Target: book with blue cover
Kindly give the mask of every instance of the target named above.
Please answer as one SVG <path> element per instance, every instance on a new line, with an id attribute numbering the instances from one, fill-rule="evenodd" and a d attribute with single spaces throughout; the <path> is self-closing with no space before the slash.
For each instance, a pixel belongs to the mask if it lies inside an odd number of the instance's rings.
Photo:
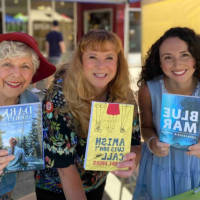
<path id="1" fill-rule="evenodd" d="M 200 135 L 200 97 L 193 96 L 179 95 L 163 93 L 162 98 L 161 115 L 160 122 L 160 141 L 167 143 L 174 147 L 181 149 L 188 149 L 188 147 L 194 144 L 198 143 Z"/>
<path id="2" fill-rule="evenodd" d="M 42 115 L 42 106 L 40 102 L 35 103 L 21 104 L 16 105 L 4 106 L 0 106 L 0 149 L 8 150 L 8 154 L 11 155 L 11 154 L 16 157 L 11 161 L 9 163 L 5 169 L 5 173 L 20 171 L 35 170 L 44 169 L 43 140 Z"/>

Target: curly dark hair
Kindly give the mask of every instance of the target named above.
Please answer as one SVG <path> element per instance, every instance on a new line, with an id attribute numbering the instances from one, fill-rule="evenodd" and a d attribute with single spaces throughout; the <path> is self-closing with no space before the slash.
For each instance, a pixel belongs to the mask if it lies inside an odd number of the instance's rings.
<path id="1" fill-rule="evenodd" d="M 168 38 L 173 37 L 177 37 L 185 42 L 186 42 L 187 46 L 188 46 L 188 50 L 191 54 L 195 60 L 196 63 L 195 68 L 194 76 L 200 79 L 200 36 L 195 33 L 192 29 L 185 27 L 173 27 L 168 30 L 152 45 L 147 54 L 147 57 L 145 61 L 144 66 L 142 66 L 142 70 L 137 84 L 140 86 L 142 82 L 145 82 L 153 79 L 158 76 L 163 74 L 163 72 L 160 65 L 160 59 L 159 50 L 162 43 Z"/>

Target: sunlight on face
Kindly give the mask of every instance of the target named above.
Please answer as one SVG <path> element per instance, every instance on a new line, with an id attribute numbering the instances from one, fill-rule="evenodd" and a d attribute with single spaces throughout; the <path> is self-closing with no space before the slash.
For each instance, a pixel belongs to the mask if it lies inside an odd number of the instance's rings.
<path id="1" fill-rule="evenodd" d="M 109 83 L 113 80 L 116 75 L 117 71 L 117 66 L 118 56 L 112 43 L 107 43 L 105 49 L 103 50 L 98 50 L 88 49 L 84 51 L 82 59 L 83 65 L 83 71 L 85 76 L 89 83 L 93 86 L 97 93 L 102 93 L 107 87 Z"/>
<path id="2" fill-rule="evenodd" d="M 160 56 L 161 66 L 162 70 L 166 76 L 167 77 L 174 82 L 183 84 L 184 82 L 187 83 L 193 79 L 193 75 L 195 71 L 195 60 L 191 54 L 188 49 L 187 43 L 177 37 L 172 37 L 167 39 L 161 44 L 160 49 Z"/>
<path id="3" fill-rule="evenodd" d="M 24 57 L 17 57 L 9 58 L 2 60 L 0 60 L 0 91 L 1 99 L 6 102 L 7 100 L 11 99 L 15 100 L 20 94 L 24 92 L 24 90 L 28 87 L 32 80 L 32 78 L 34 74 L 34 67 L 33 65 L 31 56 L 26 56 Z"/>

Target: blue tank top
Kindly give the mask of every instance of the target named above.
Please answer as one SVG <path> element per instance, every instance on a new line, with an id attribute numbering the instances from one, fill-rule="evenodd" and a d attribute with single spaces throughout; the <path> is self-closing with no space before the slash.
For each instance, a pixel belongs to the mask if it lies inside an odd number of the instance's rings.
<path id="1" fill-rule="evenodd" d="M 185 151 L 176 149 L 172 147 L 170 147 L 169 155 L 165 157 L 158 157 L 151 153 L 147 146 L 144 142 L 142 150 L 142 155 L 141 159 L 140 164 L 139 174 L 134 194 L 134 200 L 161 200 L 187 191 L 200 186 L 200 159 L 194 156 L 188 156 Z M 164 82 L 161 76 L 153 80 L 147 82 L 151 98 L 152 105 L 153 121 L 156 131 L 159 137 L 160 129 L 160 117 L 161 109 L 162 93 L 167 93 L 167 92 L 164 86 Z M 200 96 L 200 84 L 199 82 L 192 96 Z"/>

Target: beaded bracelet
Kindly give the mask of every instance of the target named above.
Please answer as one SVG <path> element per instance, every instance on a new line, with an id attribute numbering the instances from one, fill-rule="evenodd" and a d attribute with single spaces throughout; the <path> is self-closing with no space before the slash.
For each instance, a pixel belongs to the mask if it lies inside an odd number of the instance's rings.
<path id="1" fill-rule="evenodd" d="M 149 138 L 146 143 L 149 150 L 152 154 L 154 154 L 151 148 L 150 147 L 150 142 L 154 139 L 158 137 L 155 136 L 153 136 Z"/>

